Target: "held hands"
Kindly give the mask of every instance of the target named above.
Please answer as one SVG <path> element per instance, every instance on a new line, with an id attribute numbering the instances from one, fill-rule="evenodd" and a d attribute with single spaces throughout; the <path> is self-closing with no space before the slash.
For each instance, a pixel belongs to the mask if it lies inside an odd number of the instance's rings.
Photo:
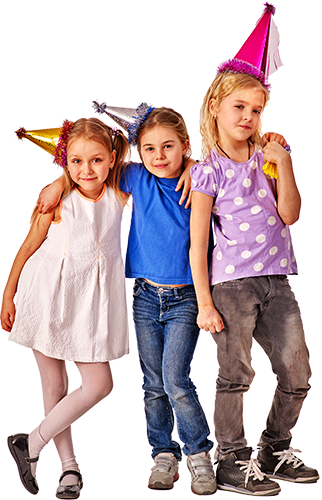
<path id="1" fill-rule="evenodd" d="M 197 318 L 197 323 L 200 329 L 202 329 L 206 331 L 210 331 L 212 333 L 217 333 L 221 332 L 224 328 L 224 324 L 222 319 L 220 315 L 216 309 L 214 307 L 207 309 L 200 309 Z"/>
<path id="2" fill-rule="evenodd" d="M 11 332 L 15 318 L 15 305 L 13 299 L 9 299 L 3 298 L 3 301 L 1 311 L 1 326 L 5 331 L 10 332 Z"/>

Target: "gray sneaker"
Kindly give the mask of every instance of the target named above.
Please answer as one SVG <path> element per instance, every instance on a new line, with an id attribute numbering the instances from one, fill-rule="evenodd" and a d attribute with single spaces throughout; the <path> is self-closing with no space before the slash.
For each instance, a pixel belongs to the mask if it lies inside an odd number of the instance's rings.
<path id="1" fill-rule="evenodd" d="M 203 452 L 199 452 L 201 453 L 187 456 L 187 465 L 190 471 L 191 475 L 191 489 L 193 493 L 200 495 L 209 495 L 215 493 L 217 489 L 217 485 L 212 463 L 209 453 Z"/>
<path id="2" fill-rule="evenodd" d="M 226 490 L 255 496 L 270 496 L 277 495 L 281 490 L 279 485 L 274 481 L 267 478 L 260 468 L 260 463 L 255 459 L 251 459 L 252 448 L 246 448 L 242 450 L 232 452 L 219 461 L 216 472 L 218 489 Z"/>
<path id="3" fill-rule="evenodd" d="M 174 482 L 179 479 L 178 466 L 178 462 L 172 453 L 160 453 L 154 458 L 155 464 L 152 468 L 150 477 L 148 487 L 152 489 L 169 489 L 173 488 Z"/>

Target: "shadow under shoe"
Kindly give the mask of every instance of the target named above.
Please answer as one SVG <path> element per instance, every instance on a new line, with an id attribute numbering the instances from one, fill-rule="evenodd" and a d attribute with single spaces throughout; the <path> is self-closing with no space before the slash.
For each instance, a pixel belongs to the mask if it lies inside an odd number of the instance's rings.
<path id="1" fill-rule="evenodd" d="M 35 458 L 29 458 L 28 438 L 28 434 L 15 434 L 17 435 L 9 436 L 7 441 L 10 452 L 14 459 L 17 465 L 21 481 L 24 486 L 30 493 L 34 495 L 38 493 L 39 489 L 36 479 L 32 474 L 30 464 L 38 461 L 39 457 Z"/>
<path id="2" fill-rule="evenodd" d="M 227 455 L 219 461 L 216 474 L 217 480 L 217 485 L 219 489 L 257 496 L 271 496 L 276 495 L 281 491 L 280 486 L 276 482 L 269 479 L 261 470 L 259 462 L 255 459 L 251 459 L 252 448 L 248 447 L 238 451 L 232 452 Z"/>
<path id="3" fill-rule="evenodd" d="M 293 482 L 304 483 L 315 483 L 319 478 L 318 471 L 305 465 L 300 459 L 293 454 L 293 452 L 299 453 L 300 451 L 289 447 L 290 440 L 285 440 L 279 442 L 265 445 L 259 450 L 257 459 L 261 465 L 262 471 L 269 477 Z"/>
<path id="4" fill-rule="evenodd" d="M 149 480 L 148 487 L 152 489 L 169 489 L 173 488 L 174 482 L 179 479 L 178 466 L 178 462 L 172 453 L 160 453 L 154 458 L 155 464 L 151 470 L 151 474 Z"/>

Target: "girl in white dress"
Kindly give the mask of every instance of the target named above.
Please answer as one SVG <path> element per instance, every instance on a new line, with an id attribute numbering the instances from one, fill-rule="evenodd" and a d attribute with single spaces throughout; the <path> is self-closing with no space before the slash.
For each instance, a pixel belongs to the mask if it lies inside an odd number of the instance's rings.
<path id="1" fill-rule="evenodd" d="M 35 475 L 36 463 L 44 446 L 53 438 L 62 463 L 63 471 L 56 494 L 57 498 L 78 498 L 82 485 L 82 478 L 75 458 L 71 434 L 71 424 L 111 392 L 113 384 L 109 361 L 128 353 L 128 331 L 124 272 L 120 244 L 120 229 L 124 200 L 118 182 L 129 148 L 127 140 L 121 131 L 115 131 L 96 118 L 78 120 L 75 124 L 65 121 L 56 151 L 60 150 L 59 161 L 66 177 L 66 188 L 58 205 L 47 214 L 39 215 L 35 209 L 30 230 L 14 261 L 4 293 L 1 314 L 1 327 L 11 333 L 9 339 L 33 350 L 40 371 L 46 417 L 38 427 L 29 434 L 17 434 L 8 438 L 9 449 L 16 462 L 23 485 L 34 495 L 39 491 Z M 67 395 L 68 381 L 65 360 L 74 361 L 81 374 L 82 386 L 75 391 Z"/>

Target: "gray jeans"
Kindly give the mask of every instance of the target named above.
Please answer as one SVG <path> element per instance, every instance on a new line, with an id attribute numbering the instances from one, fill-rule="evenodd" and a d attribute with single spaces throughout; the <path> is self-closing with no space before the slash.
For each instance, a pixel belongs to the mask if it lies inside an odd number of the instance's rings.
<path id="1" fill-rule="evenodd" d="M 214 333 L 213 337 L 217 344 L 219 368 L 214 416 L 215 434 L 218 444 L 216 455 L 218 458 L 232 451 L 244 448 L 247 444 L 244 433 L 243 418 L 243 393 L 248 390 L 255 374 L 251 364 L 251 350 L 253 336 L 271 360 L 272 369 L 277 378 L 277 386 L 266 424 L 266 428 L 261 437 L 261 444 L 286 440 L 291 438 L 290 431 L 296 423 L 304 400 L 310 387 L 308 381 L 311 375 L 308 350 L 306 345 L 300 311 L 286 276 L 280 275 L 271 276 L 251 277 L 217 284 L 213 287 L 212 296 L 216 308 L 223 318 L 225 327 L 220 333 Z"/>

